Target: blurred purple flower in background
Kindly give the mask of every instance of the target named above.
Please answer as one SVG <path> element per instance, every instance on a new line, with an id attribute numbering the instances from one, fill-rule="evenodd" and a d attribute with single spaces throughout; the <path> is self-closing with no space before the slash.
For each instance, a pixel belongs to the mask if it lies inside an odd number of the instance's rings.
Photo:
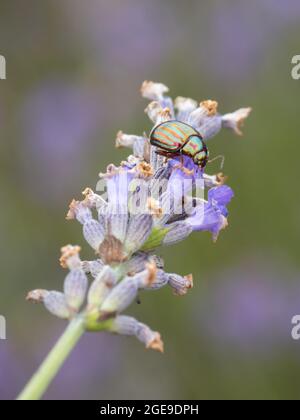
<path id="1" fill-rule="evenodd" d="M 205 296 L 201 305 L 197 307 L 197 317 L 201 330 L 201 334 L 205 333 L 216 347 L 224 351 L 225 347 L 234 349 L 246 354 L 258 351 L 263 353 L 271 349 L 274 354 L 279 349 L 290 347 L 293 343 L 291 336 L 291 321 L 293 316 L 300 313 L 300 292 L 297 277 L 289 278 L 288 269 L 284 275 L 284 270 L 276 270 L 273 263 L 262 262 L 258 259 L 251 259 L 237 268 L 231 269 L 222 274 L 221 279 L 214 284 L 209 292 L 209 296 Z"/>
<path id="2" fill-rule="evenodd" d="M 299 0 L 287 0 L 283 1 L 279 0 L 264 0 L 260 2 L 264 8 L 265 8 L 269 15 L 271 15 L 272 19 L 277 18 L 279 23 L 283 24 L 292 23 L 298 23 L 299 18 L 300 14 L 300 4 Z"/>
<path id="3" fill-rule="evenodd" d="M 75 349 L 59 374 L 56 380 L 46 396 L 49 399 L 78 399 L 82 398 L 82 389 L 86 389 L 90 396 L 96 398 L 101 398 L 101 394 L 107 386 L 110 378 L 115 378 L 121 362 L 122 344 L 117 337 L 107 334 L 97 334 L 91 333 L 86 335 Z M 102 384 L 103 390 L 102 390 L 98 383 Z M 97 392 L 99 395 L 92 395 Z M 45 352 L 48 350 L 45 346 Z M 115 341 L 119 343 L 116 345 Z"/>
<path id="4" fill-rule="evenodd" d="M 259 18 L 258 8 L 254 5 L 250 3 L 238 2 L 223 2 L 218 4 L 212 15 L 211 30 L 211 37 L 209 43 L 212 47 L 212 51 L 210 64 L 213 72 L 220 77 L 230 78 L 235 81 L 241 79 L 247 78 L 256 68 L 265 49 L 267 40 L 266 35 L 267 29 L 267 24 L 254 26 L 254 22 Z"/>
<path id="5" fill-rule="evenodd" d="M 90 0 L 87 8 L 85 2 L 78 0 L 64 0 L 66 15 L 74 29 L 74 35 L 78 37 L 78 41 L 96 54 L 96 59 L 109 71 L 110 79 L 115 72 L 124 74 L 130 71 L 138 74 L 138 80 L 145 77 L 144 73 L 149 71 L 149 66 L 153 69 L 160 61 L 164 54 L 174 41 L 170 35 L 172 19 L 169 12 L 160 1 L 149 2 L 145 0 L 117 1 L 111 3 L 97 0 Z"/>
<path id="6" fill-rule="evenodd" d="M 82 389 L 86 389 L 88 394 L 93 395 L 93 392 L 99 392 L 99 399 L 102 390 L 99 386 L 99 381 L 106 388 L 111 377 L 114 378 L 122 360 L 121 356 L 123 349 L 121 340 L 117 337 L 107 334 L 95 334 L 91 333 L 85 335 L 81 342 L 75 349 L 58 376 L 55 383 L 49 390 L 46 396 L 49 399 L 59 399 L 63 396 L 67 399 L 81 399 Z M 46 353 L 49 347 L 57 338 L 57 329 L 52 330 L 48 329 L 46 334 L 39 333 L 38 345 L 35 349 L 34 354 L 30 354 L 25 350 L 21 348 L 19 343 L 15 341 L 11 338 L 6 341 L 0 341 L 0 399 L 14 399 L 16 395 L 25 383 L 33 368 L 40 362 L 41 354 Z M 118 341 L 117 346 L 114 341 Z M 97 398 L 96 394 L 93 398 Z"/>
<path id="7" fill-rule="evenodd" d="M 70 189 L 82 175 L 81 170 L 85 167 L 89 151 L 88 147 L 104 117 L 103 108 L 98 98 L 92 91 L 61 82 L 49 82 L 37 88 L 27 96 L 21 109 L 22 138 L 21 149 L 22 163 L 24 170 L 23 181 L 34 195 L 48 203 L 65 198 L 66 191 Z"/>
<path id="8" fill-rule="evenodd" d="M 12 346 L 18 349 L 17 343 L 13 343 L 10 339 L 10 341 L 0 341 L 0 399 L 3 400 L 11 399 L 15 398 L 16 392 L 17 392 L 16 388 L 17 384 L 25 383 L 29 373 L 22 362 L 19 357 L 20 356 L 19 352 L 16 352 Z"/>
<path id="9" fill-rule="evenodd" d="M 250 2 L 236 2 L 227 0 L 215 3 L 205 30 L 205 36 L 206 42 L 197 53 L 203 67 L 209 64 L 209 70 L 215 78 L 235 84 L 252 78 L 260 73 L 268 59 L 269 51 L 276 48 L 277 43 L 288 24 L 297 24 L 300 14 L 300 4 L 298 0 L 288 0 L 284 2 L 277 0 L 254 0 Z M 203 5 L 201 3 L 200 12 Z M 209 60 L 205 59 L 209 55 Z"/>

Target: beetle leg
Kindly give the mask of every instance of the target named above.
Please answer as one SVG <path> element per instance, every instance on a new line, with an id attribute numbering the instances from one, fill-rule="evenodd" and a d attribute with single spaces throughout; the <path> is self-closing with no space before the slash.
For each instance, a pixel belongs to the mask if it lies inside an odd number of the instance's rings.
<path id="1" fill-rule="evenodd" d="M 180 169 L 185 175 L 189 176 L 193 176 L 195 172 L 195 170 L 194 169 L 190 170 L 185 167 L 183 163 L 184 161 L 184 159 L 182 158 L 180 163 L 179 163 L 173 167 L 173 170 L 178 169 Z"/>
<path id="2" fill-rule="evenodd" d="M 156 153 L 167 158 L 171 158 L 171 159 L 177 156 L 181 157 L 180 158 L 180 162 L 172 168 L 175 169 L 179 169 L 183 171 L 185 175 L 189 176 L 193 176 L 195 172 L 195 170 L 194 169 L 190 170 L 185 167 L 184 164 L 184 156 L 180 153 L 173 153 L 165 151 L 160 149 L 161 150 L 156 150 Z"/>
<path id="3" fill-rule="evenodd" d="M 183 156 L 179 153 L 177 152 L 173 153 L 175 152 L 170 152 L 160 149 L 158 151 L 157 149 L 155 153 L 159 155 L 163 156 L 169 159 L 173 159 L 174 157 Z"/>
<path id="4" fill-rule="evenodd" d="M 168 152 L 160 149 L 159 149 L 155 151 L 155 153 L 161 156 L 167 157 L 171 157 L 173 155 Z"/>

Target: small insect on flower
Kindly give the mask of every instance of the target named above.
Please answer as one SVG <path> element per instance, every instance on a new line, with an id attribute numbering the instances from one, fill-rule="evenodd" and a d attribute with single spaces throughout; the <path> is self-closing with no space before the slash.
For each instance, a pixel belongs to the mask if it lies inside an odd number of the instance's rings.
<path id="1" fill-rule="evenodd" d="M 162 123 L 154 127 L 150 134 L 150 143 L 160 149 L 157 153 L 167 157 L 171 157 L 183 155 L 191 157 L 196 165 L 203 169 L 207 164 L 209 156 L 209 152 L 206 145 L 203 140 L 201 135 L 194 128 L 187 124 L 176 120 L 170 120 Z"/>

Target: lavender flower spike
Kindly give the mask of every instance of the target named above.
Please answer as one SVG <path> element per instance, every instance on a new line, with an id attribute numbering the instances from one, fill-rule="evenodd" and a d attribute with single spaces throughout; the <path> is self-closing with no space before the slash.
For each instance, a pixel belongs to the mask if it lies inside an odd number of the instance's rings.
<path id="1" fill-rule="evenodd" d="M 218 112 L 218 102 L 214 100 L 205 100 L 200 102 L 198 106 L 196 101 L 190 98 L 186 98 L 180 97 L 176 98 L 174 104 L 172 100 L 164 94 L 168 92 L 167 87 L 159 83 L 151 82 L 144 82 L 142 86 L 142 95 L 147 98 L 156 101 L 155 104 L 149 106 L 146 110 L 150 119 L 156 123 L 161 122 L 160 116 L 167 112 L 169 116 L 165 116 L 165 120 L 170 120 L 175 118 L 179 121 L 187 123 L 196 129 L 200 133 L 204 140 L 208 140 L 219 133 L 223 127 L 232 129 L 236 134 L 241 135 L 241 128 L 245 120 L 249 115 L 252 109 L 250 108 L 242 108 L 234 112 L 223 115 Z M 155 107 L 156 111 L 156 119 L 155 121 L 153 109 Z M 173 112 L 174 107 L 178 112 Z"/>
<path id="2" fill-rule="evenodd" d="M 135 337 L 148 348 L 163 352 L 163 344 L 160 334 L 134 318 L 123 314 L 136 299 L 138 293 L 156 291 L 168 285 L 176 296 L 184 296 L 193 286 L 193 275 L 183 276 L 165 271 L 164 262 L 160 256 L 161 248 L 186 240 L 192 232 L 210 231 L 215 242 L 221 230 L 228 226 L 229 206 L 234 194 L 231 188 L 225 184 L 227 179 L 223 174 L 207 174 L 202 166 L 197 166 L 189 155 L 180 156 L 169 153 L 166 157 L 158 154 L 159 150 L 151 145 L 148 134 L 134 135 L 119 131 L 116 140 L 116 147 L 129 147 L 133 153 L 117 167 L 110 163 L 97 184 L 97 194 L 90 187 L 84 190 L 82 200 L 72 200 L 67 216 L 67 220 L 77 220 L 82 227 L 83 237 L 95 253 L 94 259 L 87 261 L 80 260 L 80 246 L 67 245 L 61 249 L 60 265 L 68 271 L 61 291 L 34 290 L 28 294 L 27 299 L 32 302 L 43 303 L 47 310 L 58 317 L 70 321 L 66 331 L 42 366 L 39 372 L 30 382 L 19 399 L 31 399 L 40 397 L 70 351 L 85 331 L 104 331 Z M 220 114 L 216 100 L 206 100 L 199 102 L 189 98 L 179 97 L 174 101 L 167 95 L 169 90 L 164 84 L 145 81 L 141 89 L 142 96 L 152 102 L 145 109 L 154 127 L 164 121 L 177 120 L 192 126 L 206 141 L 217 135 L 225 127 L 241 135 L 241 126 L 250 113 L 251 108 L 242 108 L 232 113 Z"/>

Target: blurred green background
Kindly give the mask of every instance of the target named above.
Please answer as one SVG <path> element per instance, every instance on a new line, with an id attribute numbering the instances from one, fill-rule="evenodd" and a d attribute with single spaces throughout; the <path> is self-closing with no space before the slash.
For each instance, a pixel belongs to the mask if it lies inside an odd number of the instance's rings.
<path id="1" fill-rule="evenodd" d="M 139 95 L 139 86 L 144 79 L 160 81 L 168 85 L 172 96 L 189 96 L 199 100 L 218 99 L 221 112 L 230 112 L 242 106 L 252 106 L 254 111 L 244 127 L 244 137 L 240 139 L 225 131 L 210 142 L 211 155 L 226 154 L 225 171 L 236 196 L 230 207 L 230 226 L 214 245 L 207 233 L 195 234 L 187 241 L 163 251 L 167 272 L 194 273 L 195 288 L 183 298 L 174 297 L 168 288 L 155 293 L 141 294 L 142 304 L 132 306 L 127 312 L 161 332 L 165 343 L 165 355 L 146 351 L 136 340 L 102 334 L 86 334 L 47 392 L 47 399 L 201 399 L 300 398 L 300 342 L 291 340 L 291 317 L 300 313 L 299 259 L 300 207 L 298 179 L 300 149 L 299 134 L 300 83 L 291 78 L 291 58 L 300 52 L 299 42 L 300 4 L 297 0 L 210 1 L 148 0 L 43 0 L 0 0 L 0 53 L 7 59 L 7 80 L 0 81 L 0 176 L 1 198 L 0 236 L 1 266 L 0 313 L 7 318 L 7 341 L 0 341 L 0 399 L 13 399 L 40 363 L 64 328 L 64 323 L 46 313 L 43 307 L 30 305 L 23 300 L 28 290 L 36 288 L 61 289 L 65 274 L 58 264 L 59 248 L 69 242 L 83 245 L 83 258 L 91 258 L 93 254 L 83 240 L 79 224 L 67 222 L 63 219 L 69 201 L 87 186 L 95 187 L 98 173 L 110 162 L 119 163 L 127 153 L 113 149 L 117 130 L 139 134 L 152 127 L 143 111 L 147 103 Z M 217 163 L 208 169 L 213 172 L 218 170 Z"/>

